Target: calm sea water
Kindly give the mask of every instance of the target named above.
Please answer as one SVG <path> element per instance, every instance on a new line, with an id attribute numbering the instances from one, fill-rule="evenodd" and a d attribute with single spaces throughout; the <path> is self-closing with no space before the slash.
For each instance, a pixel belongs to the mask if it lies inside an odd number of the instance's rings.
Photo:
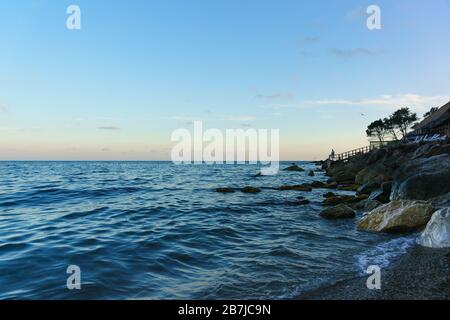
<path id="1" fill-rule="evenodd" d="M 281 172 L 276 176 L 254 178 L 258 166 L 248 165 L 175 165 L 169 162 L 0 162 L 0 299 L 285 299 L 317 286 L 359 274 L 364 266 L 371 264 L 384 264 L 403 250 L 411 240 L 355 231 L 355 220 L 327 221 L 319 217 L 324 190 L 317 189 L 311 192 L 279 191 L 269 189 L 284 184 L 297 184 L 315 180 L 327 180 L 322 172 L 311 178 L 304 172 Z M 217 187 L 229 186 L 242 187 L 247 185 L 263 187 L 263 192 L 256 194 L 219 194 L 212 190 Z M 81 268 L 82 290 L 66 289 L 67 267 L 74 264 Z M 308 206 L 288 204 L 300 195 L 312 201 Z M 307 170 L 317 168 L 312 163 L 301 163 Z"/>

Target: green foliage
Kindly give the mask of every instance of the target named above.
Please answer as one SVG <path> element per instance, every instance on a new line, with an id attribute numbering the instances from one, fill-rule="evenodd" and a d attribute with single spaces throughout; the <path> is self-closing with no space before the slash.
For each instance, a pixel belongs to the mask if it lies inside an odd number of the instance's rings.
<path id="1" fill-rule="evenodd" d="M 432 114 L 439 110 L 439 108 L 437 107 L 432 107 L 428 112 L 423 115 L 424 118 L 426 118 Z"/>
<path id="2" fill-rule="evenodd" d="M 376 137 L 381 142 L 383 142 L 386 135 L 391 135 L 394 140 L 398 140 L 398 134 L 401 134 L 403 140 L 404 139 L 412 125 L 418 120 L 417 114 L 411 112 L 409 108 L 401 108 L 393 113 L 387 118 L 377 120 L 371 123 L 367 128 L 366 133 L 368 137 Z"/>
<path id="3" fill-rule="evenodd" d="M 382 142 L 384 141 L 384 137 L 386 133 L 386 129 L 384 121 L 381 119 L 378 120 L 373 122 L 368 126 L 368 127 L 366 131 L 367 136 L 370 137 L 377 137 L 381 143 Z"/>

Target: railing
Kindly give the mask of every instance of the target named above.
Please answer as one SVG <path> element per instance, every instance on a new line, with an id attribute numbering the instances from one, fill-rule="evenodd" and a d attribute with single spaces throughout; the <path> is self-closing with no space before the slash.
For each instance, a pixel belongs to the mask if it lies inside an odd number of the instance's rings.
<path id="1" fill-rule="evenodd" d="M 356 149 L 339 154 L 335 155 L 331 154 L 329 159 L 332 161 L 342 161 L 350 159 L 350 158 L 355 156 L 364 154 L 378 148 L 372 145 L 370 146 L 368 146 Z"/>

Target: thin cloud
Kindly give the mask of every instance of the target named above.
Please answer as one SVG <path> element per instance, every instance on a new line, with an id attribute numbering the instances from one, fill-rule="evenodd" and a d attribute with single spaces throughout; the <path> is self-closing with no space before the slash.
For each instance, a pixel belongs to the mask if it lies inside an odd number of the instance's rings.
<path id="1" fill-rule="evenodd" d="M 320 39 L 319 37 L 308 36 L 303 39 L 303 43 L 312 44 L 317 43 L 321 40 Z"/>
<path id="2" fill-rule="evenodd" d="M 186 124 L 193 124 L 194 121 L 223 121 L 244 122 L 255 121 L 256 117 L 248 115 L 219 115 L 221 116 L 211 117 L 201 117 L 179 116 L 175 116 L 170 119 L 185 123 Z"/>
<path id="3" fill-rule="evenodd" d="M 121 128 L 114 126 L 101 126 L 97 128 L 97 129 L 101 130 L 105 130 L 116 131 L 121 130 Z"/>
<path id="4" fill-rule="evenodd" d="M 256 99 L 263 100 L 269 102 L 271 102 L 283 100 L 293 100 L 295 96 L 294 95 L 292 92 L 288 92 L 284 93 L 276 93 L 268 95 L 259 94 L 255 96 Z"/>
<path id="5" fill-rule="evenodd" d="M 377 106 L 397 108 L 402 107 L 409 107 L 421 109 L 428 109 L 434 106 L 441 106 L 450 101 L 450 96 L 422 96 L 422 95 L 407 93 L 409 94 L 384 95 L 375 98 L 355 99 L 319 100 L 306 102 L 306 104 L 313 105 L 345 105 L 368 106 Z"/>
<path id="6" fill-rule="evenodd" d="M 367 48 L 359 48 L 345 49 L 333 48 L 329 51 L 335 56 L 341 58 L 351 58 L 359 56 L 368 56 L 375 55 L 377 52 Z"/>

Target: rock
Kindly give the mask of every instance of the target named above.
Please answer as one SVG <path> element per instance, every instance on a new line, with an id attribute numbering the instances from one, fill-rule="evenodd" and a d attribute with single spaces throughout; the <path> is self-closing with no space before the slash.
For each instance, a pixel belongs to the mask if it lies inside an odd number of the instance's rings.
<path id="1" fill-rule="evenodd" d="M 443 248 L 450 247 L 450 207 L 442 209 L 434 213 L 431 219 L 428 223 L 425 229 L 419 238 L 418 243 L 423 246 L 431 248 Z"/>
<path id="2" fill-rule="evenodd" d="M 298 185 L 290 186 L 286 185 L 278 188 L 278 190 L 283 191 L 312 191 L 312 188 L 308 185 Z"/>
<path id="3" fill-rule="evenodd" d="M 336 197 L 336 195 L 332 192 L 328 192 L 324 194 L 323 197 L 325 198 L 329 198 Z"/>
<path id="4" fill-rule="evenodd" d="M 252 187 L 245 187 L 241 189 L 241 192 L 246 193 L 257 193 L 261 192 L 261 189 L 260 188 Z"/>
<path id="5" fill-rule="evenodd" d="M 305 171 L 304 169 L 296 165 L 293 165 L 288 167 L 284 169 L 282 170 L 284 171 L 293 171 L 300 172 Z"/>
<path id="6" fill-rule="evenodd" d="M 424 226 L 430 219 L 434 210 L 432 206 L 428 203 L 423 201 L 393 201 L 388 204 L 379 207 L 366 214 L 357 224 L 357 228 L 361 230 L 383 232 L 394 233 L 411 231 Z"/>
<path id="7" fill-rule="evenodd" d="M 310 203 L 310 201 L 306 199 L 302 199 L 304 200 L 298 200 L 291 203 L 294 205 L 306 205 Z"/>
<path id="8" fill-rule="evenodd" d="M 432 148 L 437 144 L 434 143 L 427 143 L 423 145 L 422 145 L 416 149 L 412 156 L 412 159 L 420 158 L 421 157 L 425 157 L 425 153 L 426 155 L 430 150 Z"/>
<path id="9" fill-rule="evenodd" d="M 426 200 L 440 196 L 450 192 L 450 156 L 447 154 L 440 155 L 429 158 L 421 158 L 413 160 L 407 162 L 398 169 L 394 176 L 393 182 L 391 200 L 405 199 L 409 199 Z"/>
<path id="10" fill-rule="evenodd" d="M 369 197 L 369 199 L 374 200 L 376 200 L 382 203 L 389 203 L 390 201 L 390 197 L 392 186 L 392 182 L 386 182 L 381 185 L 381 189 L 376 190 L 371 193 Z"/>
<path id="11" fill-rule="evenodd" d="M 368 165 L 374 164 L 374 163 L 379 161 L 383 158 L 388 154 L 388 151 L 386 149 L 382 148 L 383 149 L 378 149 L 371 152 L 367 162 Z"/>
<path id="12" fill-rule="evenodd" d="M 425 157 L 432 157 L 438 155 L 445 154 L 449 154 L 450 152 L 450 144 L 445 144 L 447 145 L 434 145 L 429 151 L 425 153 Z"/>
<path id="13" fill-rule="evenodd" d="M 319 215 L 324 218 L 329 219 L 353 218 L 357 215 L 356 214 L 354 210 L 343 204 L 339 204 L 339 205 L 323 210 Z"/>
<path id="14" fill-rule="evenodd" d="M 323 188 L 327 185 L 326 184 L 320 181 L 312 181 L 314 182 L 310 183 L 310 186 L 314 188 Z"/>
<path id="15" fill-rule="evenodd" d="M 355 209 L 360 210 L 364 212 L 369 212 L 382 205 L 382 203 L 376 200 L 368 199 L 366 199 L 356 204 Z"/>
<path id="16" fill-rule="evenodd" d="M 315 176 L 315 175 L 314 171 L 309 171 L 308 176 Z"/>
<path id="17" fill-rule="evenodd" d="M 357 203 L 362 201 L 368 199 L 369 196 L 367 195 L 357 195 L 359 196 L 355 196 L 350 199 L 345 202 L 347 203 Z"/>
<path id="18" fill-rule="evenodd" d="M 324 205 L 336 205 L 348 202 L 349 201 L 351 201 L 355 199 L 355 196 L 348 195 L 344 195 L 342 196 L 338 196 L 326 198 L 323 202 Z"/>
<path id="19" fill-rule="evenodd" d="M 236 191 L 232 188 L 225 187 L 227 188 L 216 188 L 215 191 L 219 193 L 232 193 Z"/>
<path id="20" fill-rule="evenodd" d="M 323 188 L 328 189 L 336 189 L 338 185 L 336 182 L 331 182 L 333 183 L 328 183 L 323 186 Z"/>
<path id="21" fill-rule="evenodd" d="M 374 191 L 381 188 L 381 184 L 378 182 L 369 182 L 364 185 L 360 186 L 357 191 L 358 194 L 367 194 L 369 195 Z"/>
<path id="22" fill-rule="evenodd" d="M 331 177 L 333 182 L 336 182 L 340 184 L 350 184 L 355 183 L 355 178 L 356 174 L 366 166 L 365 159 L 364 157 L 356 157 L 347 162 L 340 162 L 334 163 L 327 169 L 326 174 Z"/>
<path id="23" fill-rule="evenodd" d="M 370 182 L 376 182 L 380 183 L 392 180 L 392 169 L 380 163 L 376 163 L 376 164 L 366 167 L 357 173 L 355 180 L 356 184 L 364 185 Z"/>
<path id="24" fill-rule="evenodd" d="M 337 190 L 346 191 L 357 191 L 360 186 L 358 185 L 353 184 L 349 184 L 347 185 L 339 185 L 337 186 Z"/>
<path id="25" fill-rule="evenodd" d="M 450 192 L 445 194 L 444 194 L 434 198 L 428 200 L 435 208 L 440 209 L 445 208 L 450 206 Z"/>

